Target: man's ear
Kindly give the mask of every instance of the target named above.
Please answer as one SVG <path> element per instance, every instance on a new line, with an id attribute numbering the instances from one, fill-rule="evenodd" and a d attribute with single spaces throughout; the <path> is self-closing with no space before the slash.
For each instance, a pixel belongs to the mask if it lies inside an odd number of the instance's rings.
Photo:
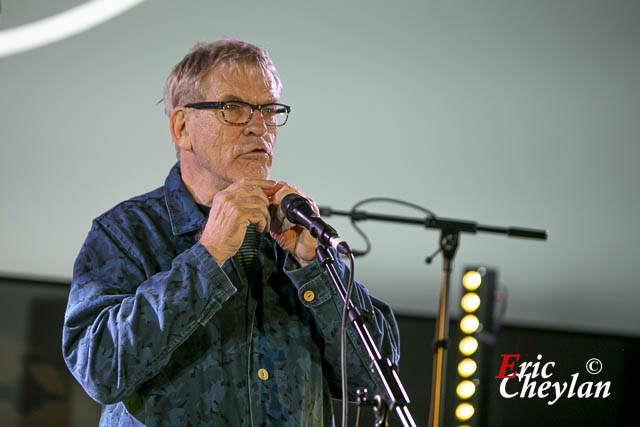
<path id="1" fill-rule="evenodd" d="M 175 107 L 170 118 L 170 129 L 173 141 L 180 149 L 190 151 L 191 149 L 191 144 L 187 130 L 186 121 L 186 110 L 181 107 Z"/>

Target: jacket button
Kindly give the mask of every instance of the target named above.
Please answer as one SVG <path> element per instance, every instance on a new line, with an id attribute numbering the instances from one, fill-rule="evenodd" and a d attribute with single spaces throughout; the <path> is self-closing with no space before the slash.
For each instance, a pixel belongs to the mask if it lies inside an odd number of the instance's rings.
<path id="1" fill-rule="evenodd" d="M 304 300 L 308 302 L 312 302 L 314 300 L 315 296 L 314 292 L 310 290 L 308 290 L 304 292 L 303 296 Z"/>
<path id="2" fill-rule="evenodd" d="M 258 376 L 261 380 L 265 381 L 268 380 L 269 376 L 269 374 L 267 370 L 263 368 L 262 368 L 258 370 Z"/>

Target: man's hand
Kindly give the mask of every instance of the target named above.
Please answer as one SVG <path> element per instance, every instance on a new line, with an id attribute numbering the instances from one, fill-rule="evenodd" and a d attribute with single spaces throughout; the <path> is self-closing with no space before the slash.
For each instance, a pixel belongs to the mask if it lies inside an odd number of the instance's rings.
<path id="1" fill-rule="evenodd" d="M 301 226 L 292 224 L 284 218 L 280 210 L 280 204 L 283 198 L 289 194 L 294 193 L 306 198 L 311 202 L 315 213 L 319 216 L 319 212 L 316 204 L 297 189 L 283 181 L 279 181 L 273 188 L 264 191 L 271 198 L 270 207 L 271 219 L 270 234 L 282 249 L 292 254 L 301 266 L 304 266 L 314 258 L 317 245 L 316 239 L 312 237 L 308 230 Z"/>
<path id="2" fill-rule="evenodd" d="M 208 251 L 220 266 L 228 259 L 235 255 L 241 246 L 245 236 L 247 226 L 254 223 L 258 232 L 270 230 L 269 200 L 266 194 L 274 188 L 274 181 L 245 179 L 234 183 L 222 191 L 215 194 L 208 219 L 199 241 Z"/>

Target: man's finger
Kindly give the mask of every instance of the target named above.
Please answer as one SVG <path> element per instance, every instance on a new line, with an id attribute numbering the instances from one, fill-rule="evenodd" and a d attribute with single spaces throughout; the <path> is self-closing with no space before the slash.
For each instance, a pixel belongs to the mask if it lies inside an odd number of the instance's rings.
<path id="1" fill-rule="evenodd" d="M 266 207 L 263 209 L 244 209 L 243 213 L 245 217 L 249 223 L 256 224 L 256 231 L 262 232 L 269 229 L 270 223 L 270 217 Z"/>
<path id="2" fill-rule="evenodd" d="M 278 188 L 271 198 L 271 203 L 279 205 L 283 198 L 287 195 L 292 193 L 297 194 L 301 196 L 307 198 L 298 189 L 290 185 L 283 181 L 279 181 L 276 185 Z"/>
<path id="3" fill-rule="evenodd" d="M 269 201 L 261 192 L 257 193 L 251 192 L 246 195 L 242 195 L 234 199 L 233 204 L 243 208 L 261 208 L 267 209 L 269 205 Z"/>
<path id="4" fill-rule="evenodd" d="M 276 183 L 271 187 L 269 188 L 261 188 L 264 193 L 266 197 L 270 198 L 280 190 L 285 184 L 286 183 L 280 182 Z"/>
<path id="5" fill-rule="evenodd" d="M 271 203 L 279 205 L 284 198 L 286 196 L 290 194 L 296 194 L 308 200 L 311 204 L 315 214 L 319 217 L 319 211 L 314 201 L 299 190 L 295 187 L 285 183 L 284 183 L 283 187 L 271 198 Z"/>

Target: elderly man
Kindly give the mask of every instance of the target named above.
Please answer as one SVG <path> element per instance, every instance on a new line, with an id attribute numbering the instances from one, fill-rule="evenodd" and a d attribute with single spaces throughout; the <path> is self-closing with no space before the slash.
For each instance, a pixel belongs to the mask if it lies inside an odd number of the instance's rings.
<path id="1" fill-rule="evenodd" d="M 280 80 L 266 50 L 235 39 L 196 45 L 172 71 L 166 83 L 164 101 L 179 162 L 171 169 L 163 187 L 121 203 L 95 220 L 76 261 L 63 332 L 63 355 L 71 372 L 92 398 L 104 405 L 100 425 L 173 425 L 177 426 L 266 425 L 322 426 L 334 422 L 330 396 L 340 397 L 340 318 L 342 302 L 329 278 L 315 259 L 316 243 L 308 231 L 280 220 L 276 210 L 284 195 L 301 192 L 287 183 L 268 181 L 278 128 L 286 123 L 291 108 L 279 102 Z M 380 350 L 397 362 L 399 348 L 397 327 L 390 307 L 369 295 L 365 287 L 355 284 L 353 303 L 374 313 L 368 325 Z M 372 386 L 366 355 L 349 328 L 348 367 L 350 386 Z M 338 268 L 346 282 L 347 268 L 340 262 Z"/>

